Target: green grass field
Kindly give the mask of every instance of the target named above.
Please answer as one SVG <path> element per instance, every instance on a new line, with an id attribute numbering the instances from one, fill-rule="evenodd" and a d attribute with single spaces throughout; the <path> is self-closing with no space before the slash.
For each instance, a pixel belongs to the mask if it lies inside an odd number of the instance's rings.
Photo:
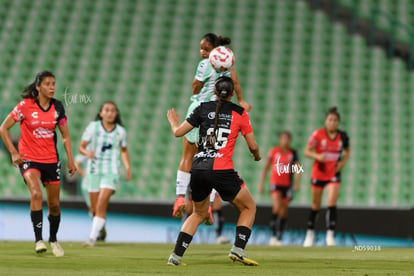
<path id="1" fill-rule="evenodd" d="M 72 276 L 79 275 L 206 275 L 339 275 L 414 275 L 414 248 L 383 248 L 379 251 L 373 252 L 353 252 L 352 248 L 318 248 L 284 247 L 277 248 L 264 246 L 248 246 L 247 251 L 250 257 L 258 261 L 260 266 L 254 267 L 244 266 L 243 264 L 231 262 L 227 256 L 230 245 L 200 245 L 194 244 L 187 250 L 184 261 L 188 266 L 172 267 L 166 265 L 167 258 L 173 247 L 173 244 L 121 244 L 113 243 L 99 244 L 93 248 L 82 248 L 80 243 L 61 243 L 65 250 L 65 257 L 57 258 L 53 256 L 50 249 L 43 256 L 37 256 L 33 250 L 33 242 L 0 242 L 0 275 L 48 275 L 61 276 L 68 275 Z"/>

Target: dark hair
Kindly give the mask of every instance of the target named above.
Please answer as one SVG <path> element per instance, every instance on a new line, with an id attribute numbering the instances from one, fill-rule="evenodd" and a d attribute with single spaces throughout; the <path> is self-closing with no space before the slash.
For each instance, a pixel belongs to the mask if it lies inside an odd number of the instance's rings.
<path id="1" fill-rule="evenodd" d="M 228 37 L 217 36 L 216 34 L 212 33 L 208 33 L 204 35 L 202 39 L 204 39 L 208 42 L 215 48 L 219 46 L 223 46 L 231 44 L 231 39 Z"/>
<path id="2" fill-rule="evenodd" d="M 215 149 L 214 148 L 216 142 L 218 125 L 219 115 L 223 103 L 225 99 L 229 97 L 232 93 L 234 89 L 234 85 L 233 81 L 230 77 L 224 76 L 222 76 L 217 79 L 215 83 L 215 90 L 217 97 L 217 103 L 215 113 L 214 124 L 214 128 L 213 133 L 207 136 L 206 141 L 206 147 Z"/>
<path id="3" fill-rule="evenodd" d="M 42 71 L 38 73 L 37 73 L 34 81 L 27 86 L 23 91 L 21 95 L 23 99 L 24 98 L 29 98 L 36 99 L 36 98 L 38 95 L 39 91 L 36 90 L 36 86 L 39 86 L 43 80 L 43 79 L 47 77 L 51 77 L 55 78 L 54 74 L 52 72 L 48 71 Z"/>
<path id="4" fill-rule="evenodd" d="M 117 113 L 114 123 L 119 125 L 123 126 L 121 118 L 121 115 L 117 106 L 113 101 L 105 101 L 105 102 L 101 104 L 99 111 L 96 116 L 95 119 L 95 120 L 99 120 L 102 121 L 102 116 L 101 118 L 100 114 L 103 108 L 106 104 L 110 104 L 114 105 Z"/>
<path id="5" fill-rule="evenodd" d="M 287 135 L 290 141 L 291 139 L 292 141 L 292 135 L 290 131 L 286 130 L 282 131 L 279 135 L 280 138 L 282 135 Z"/>
<path id="6" fill-rule="evenodd" d="M 325 118 L 326 118 L 330 115 L 332 114 L 337 116 L 338 120 L 340 120 L 340 115 L 338 111 L 338 108 L 335 106 L 334 106 L 330 108 L 329 109 L 326 114 Z"/>

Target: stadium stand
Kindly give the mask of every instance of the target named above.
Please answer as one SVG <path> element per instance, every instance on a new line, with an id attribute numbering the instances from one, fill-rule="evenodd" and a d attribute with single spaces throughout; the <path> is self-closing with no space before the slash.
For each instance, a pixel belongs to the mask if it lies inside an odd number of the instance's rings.
<path id="1" fill-rule="evenodd" d="M 382 49 L 367 47 L 362 37 L 349 35 L 343 25 L 330 22 L 324 13 L 312 10 L 303 1 L 195 0 L 109 1 L 78 0 L 74 1 L 20 0 L 2 0 L 0 4 L 0 87 L 3 116 L 19 101 L 19 91 L 33 79 L 35 72 L 45 69 L 54 71 L 57 77 L 57 98 L 63 101 L 66 107 L 74 148 L 78 146 L 83 129 L 95 116 L 101 103 L 106 100 L 114 100 L 119 106 L 127 130 L 134 178 L 116 193 L 116 197 L 126 199 L 170 200 L 175 196 L 175 175 L 181 151 L 181 140 L 172 138 L 165 115 L 167 108 L 176 107 L 183 116 L 189 103 L 191 83 L 199 57 L 198 42 L 204 33 L 213 32 L 231 37 L 236 57 L 236 67 L 245 97 L 254 107 L 250 115 L 263 156 L 275 142 L 278 130 L 290 129 L 293 134 L 293 144 L 301 154 L 311 131 L 323 125 L 324 112 L 332 105 L 337 105 L 342 115 L 341 127 L 347 131 L 351 139 L 352 156 L 343 173 L 343 184 L 339 204 L 370 206 L 414 206 L 414 187 L 410 181 L 413 177 L 414 148 L 411 144 L 414 134 L 412 106 L 414 102 L 414 79 L 399 59 L 388 59 Z M 268 195 L 259 195 L 256 188 L 263 164 L 253 163 L 243 143 L 239 142 L 236 151 L 236 166 L 257 199 L 262 202 L 268 201 Z M 2 151 L 0 166 L 2 177 L 0 195 L 27 195 L 21 180 L 9 162 L 6 154 Z M 381 8 L 388 8 L 408 24 L 412 25 L 414 4 L 409 1 L 381 1 Z M 309 204 L 309 181 L 312 162 L 301 155 L 305 171 L 302 177 L 301 189 L 293 202 L 300 204 Z M 369 16 L 373 1 L 359 1 L 361 16 Z M 352 1 L 342 0 L 343 4 L 353 5 Z M 16 127 L 12 135 L 19 135 Z"/>

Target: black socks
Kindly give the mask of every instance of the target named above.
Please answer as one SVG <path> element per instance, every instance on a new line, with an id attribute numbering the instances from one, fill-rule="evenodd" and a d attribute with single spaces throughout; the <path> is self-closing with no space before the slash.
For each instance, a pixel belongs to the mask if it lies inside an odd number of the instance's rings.
<path id="1" fill-rule="evenodd" d="M 59 228 L 61 216 L 60 215 L 56 216 L 49 215 L 48 218 L 50 225 L 50 235 L 49 242 L 55 242 L 57 241 L 57 237 L 56 236 Z"/>
<path id="2" fill-rule="evenodd" d="M 177 239 L 174 251 L 174 253 L 178 256 L 182 257 L 191 242 L 193 237 L 190 235 L 186 233 L 182 232 L 180 232 Z"/>
<path id="3" fill-rule="evenodd" d="M 331 206 L 330 208 L 329 206 L 326 214 L 326 218 L 327 228 L 329 230 L 335 230 L 336 224 L 336 215 L 337 217 L 336 210 L 336 206 Z"/>
<path id="4" fill-rule="evenodd" d="M 251 234 L 251 229 L 245 226 L 237 226 L 236 229 L 236 238 L 233 246 L 244 249 L 248 241 Z"/>
<path id="5" fill-rule="evenodd" d="M 35 237 L 35 241 L 43 240 L 42 236 L 43 220 L 43 213 L 42 208 L 41 210 L 33 211 L 31 211 L 30 216 L 31 214 L 31 219 L 33 226 Z"/>

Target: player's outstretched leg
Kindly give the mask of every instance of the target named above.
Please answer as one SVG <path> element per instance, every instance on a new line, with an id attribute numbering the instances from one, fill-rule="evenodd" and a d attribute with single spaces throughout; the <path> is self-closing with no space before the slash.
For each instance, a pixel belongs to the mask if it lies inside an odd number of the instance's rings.
<path id="1" fill-rule="evenodd" d="M 251 228 L 253 224 L 255 217 L 256 210 L 256 206 L 252 197 L 247 187 L 245 185 L 238 193 L 232 201 L 233 204 L 240 212 L 239 218 L 237 224 L 236 231 L 236 235 L 234 244 L 229 253 L 229 257 L 231 260 L 240 262 L 246 265 L 257 266 L 258 264 L 257 262 L 247 257 L 247 256 L 244 250 L 247 243 L 250 237 L 251 233 Z"/>

